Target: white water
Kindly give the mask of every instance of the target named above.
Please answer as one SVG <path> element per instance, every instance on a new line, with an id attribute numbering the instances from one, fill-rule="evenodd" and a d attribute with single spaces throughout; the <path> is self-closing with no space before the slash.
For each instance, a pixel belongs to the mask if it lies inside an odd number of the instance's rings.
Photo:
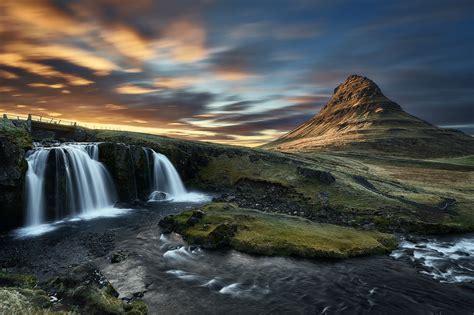
<path id="1" fill-rule="evenodd" d="M 153 155 L 153 167 L 151 179 L 152 188 L 152 192 L 149 197 L 149 201 L 160 201 L 165 200 L 177 202 L 201 202 L 208 201 L 209 197 L 203 194 L 187 191 L 178 173 L 173 165 L 165 155 L 156 152 L 150 149 Z M 147 150 L 145 154 L 149 154 Z"/>
<path id="2" fill-rule="evenodd" d="M 39 150 L 27 157 L 28 169 L 26 176 L 26 185 L 27 207 L 27 213 L 26 226 L 35 226 L 40 225 L 43 220 L 45 205 L 44 182 L 44 175 L 50 150 Z"/>
<path id="3" fill-rule="evenodd" d="M 113 216 L 123 212 L 123 210 L 113 208 L 116 198 L 115 189 L 111 178 L 105 167 L 98 161 L 99 151 L 97 144 L 64 144 L 57 147 L 43 147 L 39 148 L 27 157 L 28 169 L 26 176 L 26 227 L 18 231 L 19 236 L 38 235 L 50 231 L 56 227 L 46 222 L 66 218 L 81 219 L 87 219 L 106 216 Z M 54 176 L 55 187 L 51 188 L 54 192 L 55 206 L 47 205 L 46 194 L 46 175 Z M 55 152 L 55 163 L 48 163 L 50 155 Z M 47 171 L 47 167 L 54 167 L 55 169 Z M 63 182 L 59 181 L 60 176 L 64 178 Z M 60 203 L 59 197 L 66 202 Z M 63 192 L 66 196 L 58 196 Z M 59 187 L 63 184 L 67 187 Z"/>
<path id="4" fill-rule="evenodd" d="M 399 248 L 391 253 L 391 257 L 398 259 L 408 258 L 422 268 L 421 273 L 426 274 L 441 282 L 452 283 L 474 282 L 474 237 L 467 237 L 448 241 L 431 239 L 422 241 L 415 243 L 407 241 L 403 241 L 399 244 Z"/>

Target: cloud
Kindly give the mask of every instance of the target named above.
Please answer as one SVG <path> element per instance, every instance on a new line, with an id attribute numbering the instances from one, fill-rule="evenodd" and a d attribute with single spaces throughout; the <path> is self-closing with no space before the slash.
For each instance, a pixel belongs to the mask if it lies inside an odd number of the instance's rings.
<path id="1" fill-rule="evenodd" d="M 203 80 L 197 77 L 159 77 L 154 80 L 156 88 L 171 89 L 177 89 L 191 86 L 192 85 L 203 81 Z"/>
<path id="2" fill-rule="evenodd" d="M 5 45 L 5 51 L 21 55 L 23 58 L 31 60 L 61 59 L 86 68 L 102 73 L 107 73 L 113 70 L 117 70 L 119 67 L 112 62 L 105 58 L 100 57 L 80 49 L 58 44 L 44 45 L 34 45 L 23 43 L 13 43 Z"/>
<path id="3" fill-rule="evenodd" d="M 28 27 L 28 34 L 30 37 L 41 38 L 53 36 L 58 36 L 59 34 L 78 35 L 87 31 L 87 28 L 69 15 L 55 6 L 49 0 L 22 0 L 18 1 L 14 0 L 7 0 L 4 4 L 5 11 L 7 15 L 13 18 L 16 23 L 21 23 L 24 27 Z"/>
<path id="4" fill-rule="evenodd" d="M 14 53 L 0 53 L 0 65 L 2 64 L 8 66 L 22 69 L 29 72 L 45 77 L 52 77 L 61 78 L 69 82 L 70 84 L 78 86 L 83 85 L 88 85 L 94 82 L 76 75 L 65 73 L 58 71 L 51 67 L 40 63 L 32 62 L 27 60 L 22 56 L 18 54 Z"/>
<path id="5" fill-rule="evenodd" d="M 124 105 L 108 104 L 107 103 L 104 107 L 108 110 L 115 111 L 120 110 L 124 110 L 128 109 L 128 107 Z"/>
<path id="6" fill-rule="evenodd" d="M 54 84 L 36 83 L 29 83 L 28 86 L 33 87 L 43 87 L 55 89 L 60 89 L 64 88 L 64 85 L 62 84 Z"/>
<path id="7" fill-rule="evenodd" d="M 115 47 L 121 55 L 137 60 L 142 61 L 149 59 L 155 55 L 149 41 L 142 37 L 140 34 L 130 27 L 126 25 L 117 25 L 110 28 L 106 28 L 102 33 L 102 39 L 107 42 L 111 44 Z"/>
<path id="8" fill-rule="evenodd" d="M 185 17 L 179 18 L 169 23 L 162 32 L 162 36 L 156 45 L 159 49 L 169 52 L 171 58 L 178 62 L 189 63 L 199 61 L 207 57 L 208 53 L 205 46 L 206 36 L 206 31 L 203 25 L 199 21 L 190 18 Z"/>
<path id="9" fill-rule="evenodd" d="M 17 79 L 20 77 L 14 73 L 4 70 L 0 70 L 0 77 L 1 77 L 5 79 Z"/>
<path id="10" fill-rule="evenodd" d="M 152 88 L 129 84 L 125 84 L 120 86 L 116 88 L 116 91 L 121 94 L 145 94 L 152 93 L 158 91 L 158 89 Z"/>

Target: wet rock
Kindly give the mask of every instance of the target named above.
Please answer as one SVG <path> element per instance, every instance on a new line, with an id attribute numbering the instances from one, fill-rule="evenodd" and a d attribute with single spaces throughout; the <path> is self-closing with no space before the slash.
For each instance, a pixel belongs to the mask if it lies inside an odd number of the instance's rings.
<path id="1" fill-rule="evenodd" d="M 297 170 L 298 174 L 306 178 L 311 179 L 315 179 L 324 184 L 330 184 L 336 181 L 335 177 L 330 173 L 330 172 L 312 169 L 313 168 L 299 167 L 298 165 Z"/>
<path id="2" fill-rule="evenodd" d="M 101 257 L 107 255 L 115 246 L 115 237 L 114 233 L 110 232 L 105 232 L 103 233 L 88 233 L 83 237 L 82 242 L 88 249 L 91 254 L 96 257 Z"/>
<path id="3" fill-rule="evenodd" d="M 128 255 L 128 253 L 122 250 L 119 250 L 119 251 L 113 254 L 112 255 L 110 258 L 111 263 L 119 263 L 127 259 Z"/>
<path id="4" fill-rule="evenodd" d="M 237 225 L 233 224 L 222 223 L 215 227 L 213 231 L 209 233 L 208 240 L 208 244 L 206 244 L 206 247 L 215 248 L 224 248 L 229 247 L 232 239 L 237 231 Z"/>
<path id="5" fill-rule="evenodd" d="M 148 199 L 155 201 L 162 201 L 168 199 L 168 195 L 164 192 L 159 191 L 155 191 L 150 194 L 150 198 Z"/>
<path id="6" fill-rule="evenodd" d="M 173 215 L 171 215 L 166 217 L 161 220 L 160 221 L 158 225 L 160 226 L 163 232 L 163 233 L 168 234 L 174 232 L 177 228 L 178 226 Z"/>

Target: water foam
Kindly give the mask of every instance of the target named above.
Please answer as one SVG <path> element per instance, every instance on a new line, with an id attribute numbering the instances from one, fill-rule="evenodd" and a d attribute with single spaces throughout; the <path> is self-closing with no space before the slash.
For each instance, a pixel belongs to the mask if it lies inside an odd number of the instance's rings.
<path id="1" fill-rule="evenodd" d="M 400 241 L 399 248 L 391 253 L 391 257 L 398 259 L 407 258 L 422 268 L 420 272 L 429 276 L 441 282 L 451 283 L 474 282 L 474 236 L 467 238 L 463 238 L 453 241 L 445 241 L 432 239 L 421 241 L 417 243 L 406 241 Z"/>

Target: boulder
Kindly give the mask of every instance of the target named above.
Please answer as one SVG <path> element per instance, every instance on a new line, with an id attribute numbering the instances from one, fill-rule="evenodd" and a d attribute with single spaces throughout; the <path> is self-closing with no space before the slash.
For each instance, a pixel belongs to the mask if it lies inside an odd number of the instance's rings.
<path id="1" fill-rule="evenodd" d="M 330 173 L 330 172 L 303 167 L 297 167 L 297 170 L 298 174 L 306 178 L 311 179 L 315 179 L 319 181 L 320 183 L 325 184 L 330 184 L 336 181 L 335 177 Z"/>

